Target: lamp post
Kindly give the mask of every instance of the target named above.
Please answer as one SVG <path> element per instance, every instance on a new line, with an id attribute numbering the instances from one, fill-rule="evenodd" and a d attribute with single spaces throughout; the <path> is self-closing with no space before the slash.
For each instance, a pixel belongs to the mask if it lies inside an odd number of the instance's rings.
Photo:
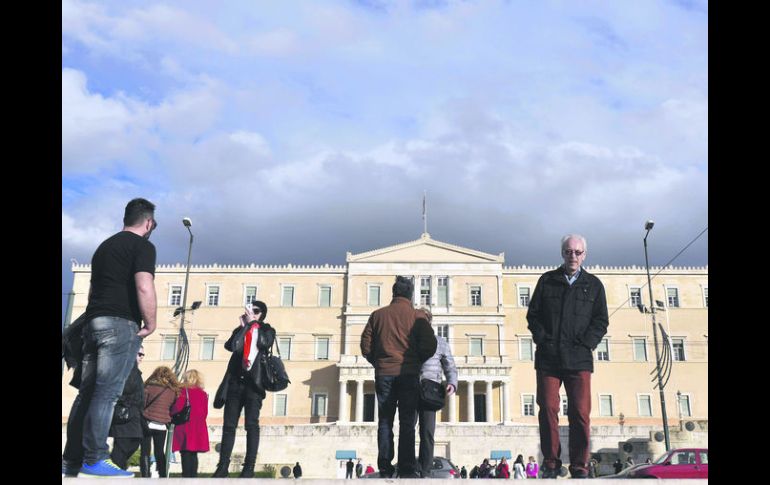
<path id="1" fill-rule="evenodd" d="M 186 306 L 186 302 L 188 286 L 190 268 L 191 260 L 191 251 L 193 240 L 193 235 L 191 231 L 191 222 L 190 218 L 185 217 L 182 222 L 187 229 L 190 235 L 188 251 L 188 256 L 184 288 L 182 306 L 182 316 L 180 326 L 181 331 L 184 327 L 185 314 Z"/>
<path id="2" fill-rule="evenodd" d="M 188 250 L 188 255 L 183 295 L 182 306 L 174 311 L 174 317 L 181 313 L 179 336 L 179 343 L 174 370 L 178 380 L 180 380 L 186 369 L 189 356 L 189 344 L 184 327 L 185 317 L 187 309 L 186 304 L 189 276 L 191 261 L 191 250 L 194 237 L 191 231 L 191 222 L 190 218 L 186 217 L 182 220 L 190 235 Z M 171 444 L 172 444 L 174 425 L 170 424 L 166 441 L 166 477 L 168 477 L 170 472 L 172 449 Z M 191 309 L 195 310 L 201 303 L 196 301 Z"/>
<path id="3" fill-rule="evenodd" d="M 660 363 L 660 353 L 658 345 L 656 320 L 655 317 L 656 313 L 651 284 L 651 280 L 648 257 L 647 238 L 654 225 L 654 221 L 648 220 L 645 224 L 646 233 L 644 239 L 645 260 L 649 294 L 650 300 L 650 312 L 652 316 L 653 335 L 656 358 L 656 371 L 660 398 L 666 451 L 670 451 L 670 443 L 668 426 L 663 382 L 662 381 Z"/>

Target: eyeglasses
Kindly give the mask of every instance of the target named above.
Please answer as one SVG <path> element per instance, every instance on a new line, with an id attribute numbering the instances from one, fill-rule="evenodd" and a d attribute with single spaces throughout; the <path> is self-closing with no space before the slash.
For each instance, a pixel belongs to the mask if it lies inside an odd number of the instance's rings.
<path id="1" fill-rule="evenodd" d="M 145 355 L 145 354 L 140 352 L 141 353 L 136 354 L 140 357 L 144 357 Z"/>
<path id="2" fill-rule="evenodd" d="M 584 254 L 585 251 L 581 250 L 563 250 L 564 255 L 565 255 L 569 256 L 574 254 L 575 256 L 579 257 Z"/>

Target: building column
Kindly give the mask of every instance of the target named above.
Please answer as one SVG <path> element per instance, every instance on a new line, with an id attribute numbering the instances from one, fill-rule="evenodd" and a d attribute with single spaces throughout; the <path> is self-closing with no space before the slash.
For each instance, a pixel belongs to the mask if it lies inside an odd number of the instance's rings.
<path id="1" fill-rule="evenodd" d="M 454 393 L 447 397 L 448 401 L 448 413 L 449 417 L 448 418 L 449 422 L 453 423 L 457 423 L 457 403 L 456 399 L 457 393 L 457 388 Z M 459 386 L 459 381 L 458 384 Z"/>
<path id="2" fill-rule="evenodd" d="M 492 422 L 493 418 L 492 414 L 493 412 L 492 397 L 492 392 L 493 382 L 494 381 L 490 380 L 485 381 L 486 385 L 485 399 L 486 417 L 486 422 Z"/>
<path id="3" fill-rule="evenodd" d="M 363 401 L 364 399 L 363 394 L 364 382 L 361 378 L 356 381 L 356 393 L 355 416 L 355 422 L 363 422 Z"/>
<path id="4" fill-rule="evenodd" d="M 343 380 L 339 382 L 339 392 L 338 423 L 348 423 L 348 415 L 346 403 L 347 389 L 347 380 Z"/>
<path id="5" fill-rule="evenodd" d="M 468 422 L 472 423 L 475 422 L 474 396 L 474 387 L 475 381 L 471 380 L 467 380 L 467 392 L 468 392 L 467 396 L 468 418 Z"/>
<path id="6" fill-rule="evenodd" d="M 506 423 L 510 422 L 510 412 L 509 389 L 509 385 L 508 381 L 503 381 L 501 389 L 502 395 L 503 410 L 502 411 L 502 422 Z"/>

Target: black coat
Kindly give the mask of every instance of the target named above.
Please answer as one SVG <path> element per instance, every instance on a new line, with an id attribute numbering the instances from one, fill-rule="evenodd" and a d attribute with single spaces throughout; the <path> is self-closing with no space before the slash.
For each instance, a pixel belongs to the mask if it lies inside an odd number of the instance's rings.
<path id="1" fill-rule="evenodd" d="M 130 418 L 128 422 L 123 424 L 112 424 L 108 435 L 118 438 L 139 438 L 143 437 L 141 418 L 144 405 L 144 385 L 141 372 L 135 364 L 127 379 L 120 399 L 126 404 L 130 406 Z"/>
<path id="2" fill-rule="evenodd" d="M 535 368 L 539 370 L 587 370 L 593 372 L 593 351 L 605 335 L 609 324 L 606 297 L 603 285 L 599 279 L 582 268 L 577 280 L 570 286 L 566 280 L 563 267 L 544 273 L 540 278 L 533 293 L 527 314 L 528 327 L 537 346 L 535 356 Z"/>
<path id="3" fill-rule="evenodd" d="M 262 383 L 262 358 L 272 346 L 275 338 L 275 330 L 266 322 L 260 324 L 257 334 L 257 346 L 258 354 L 251 368 L 247 373 L 250 382 L 252 382 L 260 394 L 264 397 L 265 393 Z M 232 378 L 239 378 L 244 372 L 242 365 L 246 331 L 252 326 L 238 326 L 233 331 L 230 338 L 224 344 L 225 349 L 232 352 L 223 381 Z"/>

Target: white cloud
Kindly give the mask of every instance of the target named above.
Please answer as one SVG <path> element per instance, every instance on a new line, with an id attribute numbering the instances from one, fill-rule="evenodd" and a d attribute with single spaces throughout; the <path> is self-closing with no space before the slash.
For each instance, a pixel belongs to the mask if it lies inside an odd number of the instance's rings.
<path id="1" fill-rule="evenodd" d="M 131 158 L 135 153 L 137 145 L 151 143 L 150 137 L 146 133 L 148 125 L 146 106 L 123 96 L 108 98 L 89 92 L 84 74 L 80 71 L 64 68 L 62 72 L 62 164 L 65 171 L 89 171 L 120 158 Z"/>
<path id="2" fill-rule="evenodd" d="M 95 250 L 100 243 L 116 231 L 115 224 L 103 219 L 84 219 L 82 218 L 77 220 L 66 212 L 62 212 L 62 245 L 68 247 L 72 253 L 81 254 Z"/>

